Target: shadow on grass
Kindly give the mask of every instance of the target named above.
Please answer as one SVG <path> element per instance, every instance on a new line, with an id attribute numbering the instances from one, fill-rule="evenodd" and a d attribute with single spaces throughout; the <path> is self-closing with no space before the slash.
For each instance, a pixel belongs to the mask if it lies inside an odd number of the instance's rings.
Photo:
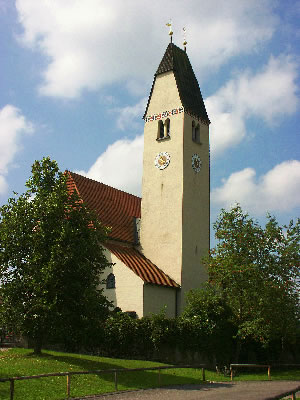
<path id="1" fill-rule="evenodd" d="M 8 382 L 1 382 L 0 385 L 0 399 L 9 399 L 10 387 L 10 383 Z"/>
<path id="2" fill-rule="evenodd" d="M 66 366 L 61 368 L 61 371 L 89 371 L 113 369 L 123 370 L 125 372 L 118 372 L 118 389 L 121 390 L 135 389 L 152 388 L 170 385 L 195 384 L 200 384 L 202 381 L 202 369 L 194 370 L 180 369 L 180 365 L 178 369 L 162 370 L 159 377 L 158 371 L 136 371 L 130 372 L 125 369 L 139 367 L 141 364 L 150 367 L 155 365 L 159 366 L 159 363 L 147 363 L 136 360 L 114 360 L 117 362 L 111 363 L 108 359 L 94 360 L 89 358 L 90 356 L 66 354 L 51 354 L 52 352 L 45 351 L 41 356 L 37 356 L 32 353 L 24 355 L 27 358 L 40 358 L 42 360 L 56 361 Z M 84 394 L 95 393 L 95 388 L 99 393 L 110 392 L 114 391 L 114 373 L 99 373 L 101 374 L 81 375 L 72 376 L 71 392 L 77 395 Z M 87 390 L 81 390 L 85 386 Z M 60 371 L 51 371 L 55 373 Z"/>
<path id="3" fill-rule="evenodd" d="M 84 358 L 84 356 L 60 355 L 44 354 L 42 358 L 47 358 L 50 360 L 55 360 L 59 362 L 63 363 L 69 366 L 70 365 L 76 366 L 80 368 L 79 370 L 86 371 L 90 371 L 104 369 L 112 369 L 121 368 L 119 369 L 125 368 L 121 365 L 120 365 L 104 361 L 100 361 L 88 359 L 89 358 Z"/>
<path id="4" fill-rule="evenodd" d="M 202 383 L 202 373 L 201 369 L 180 369 L 162 370 L 159 377 L 158 371 L 138 371 L 130 372 L 125 369 L 136 368 L 142 366 L 148 367 L 163 365 L 165 364 L 135 360 L 130 360 L 102 358 L 95 359 L 91 356 L 61 353 L 57 353 L 45 350 L 40 357 L 31 353 L 20 351 L 15 354 L 16 361 L 13 375 L 18 377 L 17 368 L 17 359 L 31 361 L 41 361 L 41 363 L 35 364 L 33 369 L 26 374 L 24 374 L 24 366 L 20 375 L 36 375 L 44 372 L 93 371 L 98 370 L 117 369 L 121 370 L 118 374 L 118 389 L 123 390 L 146 389 L 174 385 L 198 385 Z M 16 400 L 21 399 L 30 399 L 42 398 L 61 399 L 65 397 L 66 389 L 66 377 L 55 378 L 49 378 L 35 379 L 27 381 L 18 381 L 16 388 Z M 76 375 L 71 377 L 71 397 L 84 396 L 99 393 L 113 392 L 115 390 L 114 377 L 114 373 L 99 373 L 101 374 L 81 375 Z M 4 387 L 0 387 L 0 399 L 8 399 L 9 384 Z"/>
<path id="5" fill-rule="evenodd" d="M 123 370 L 122 372 L 118 372 L 118 386 L 120 389 L 133 388 L 141 389 L 151 387 L 157 387 L 161 385 L 178 384 L 200 384 L 202 375 L 201 370 L 197 370 L 194 374 L 198 377 L 190 377 L 187 369 L 179 369 L 166 370 L 162 370 L 160 376 L 160 383 L 158 376 L 158 371 L 126 371 L 124 370 L 137 367 L 137 362 L 125 360 L 120 360 L 120 362 L 112 363 L 104 361 L 99 361 L 91 360 L 86 358 L 69 355 L 68 356 L 62 355 L 49 355 L 50 358 L 69 365 L 71 364 L 78 367 L 82 371 L 89 371 L 113 369 Z M 101 373 L 96 375 L 92 375 L 100 380 L 104 380 L 114 385 L 114 373 Z M 121 365 L 127 362 L 127 366 Z"/>

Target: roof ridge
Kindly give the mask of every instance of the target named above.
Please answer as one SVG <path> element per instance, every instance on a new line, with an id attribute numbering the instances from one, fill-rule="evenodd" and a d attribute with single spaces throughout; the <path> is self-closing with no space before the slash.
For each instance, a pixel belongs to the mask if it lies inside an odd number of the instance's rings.
<path id="1" fill-rule="evenodd" d="M 168 72 L 173 72 L 175 79 L 180 99 L 185 112 L 201 120 L 206 124 L 210 123 L 198 81 L 186 51 L 177 46 L 173 43 L 169 43 L 155 74 L 144 115 L 143 118 L 146 117 L 157 77 Z"/>
<path id="2" fill-rule="evenodd" d="M 120 189 L 116 188 L 112 186 L 96 180 L 85 176 L 72 171 L 66 170 L 64 171 L 67 172 L 71 174 L 71 175 L 73 174 L 88 180 L 104 186 L 110 189 L 113 189 L 117 191 L 121 192 L 125 194 L 136 198 L 140 200 L 142 198 L 133 194 Z"/>
<path id="3" fill-rule="evenodd" d="M 79 190 L 75 181 L 70 171 L 66 170 L 65 171 L 64 173 L 66 174 L 67 173 L 69 177 L 72 181 L 72 185 L 74 186 L 74 190 L 76 190 L 77 194 L 82 201 L 79 191 Z M 68 183 L 67 184 L 68 186 Z"/>
<path id="4" fill-rule="evenodd" d="M 170 43 L 169 43 L 167 47 L 163 57 L 155 74 L 155 76 L 156 76 L 162 73 L 167 72 L 170 70 L 176 70 L 174 55 L 174 50 L 182 52 L 183 54 L 187 56 L 186 52 L 182 49 L 176 45 L 172 42 Z M 171 57 L 171 64 L 168 65 L 166 70 L 166 67 L 164 67 L 165 58 L 168 58 L 168 55 L 170 59 Z M 161 71 L 159 70 L 162 69 Z"/>

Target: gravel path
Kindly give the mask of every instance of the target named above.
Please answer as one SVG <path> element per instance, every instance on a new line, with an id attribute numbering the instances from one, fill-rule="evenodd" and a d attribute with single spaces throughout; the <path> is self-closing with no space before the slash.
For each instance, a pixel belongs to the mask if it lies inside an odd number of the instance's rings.
<path id="1" fill-rule="evenodd" d="M 77 398 L 75 400 L 130 400 L 192 400 L 270 400 L 291 390 L 296 389 L 300 392 L 300 380 L 298 381 L 285 381 L 259 382 L 255 381 L 247 382 L 225 383 L 209 383 L 201 385 L 190 385 L 166 387 L 157 389 L 151 389 L 123 392 L 118 392 L 110 394 Z"/>

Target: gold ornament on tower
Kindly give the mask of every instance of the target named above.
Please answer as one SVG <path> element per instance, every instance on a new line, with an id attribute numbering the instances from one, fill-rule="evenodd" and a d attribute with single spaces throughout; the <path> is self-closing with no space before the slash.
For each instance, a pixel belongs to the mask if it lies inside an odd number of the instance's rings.
<path id="1" fill-rule="evenodd" d="M 187 28 L 183 27 L 183 35 L 184 39 L 183 44 L 185 52 L 186 51 L 186 47 L 187 43 L 186 38 L 186 29 Z"/>
<path id="2" fill-rule="evenodd" d="M 172 43 L 172 37 L 173 33 L 172 26 L 172 21 L 171 18 L 169 23 L 165 23 L 167 24 L 165 25 L 169 27 L 169 35 Z"/>

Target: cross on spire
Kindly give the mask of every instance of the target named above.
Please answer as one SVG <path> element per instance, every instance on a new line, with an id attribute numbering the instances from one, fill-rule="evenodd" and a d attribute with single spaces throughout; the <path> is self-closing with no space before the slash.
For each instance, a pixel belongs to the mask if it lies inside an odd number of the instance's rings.
<path id="1" fill-rule="evenodd" d="M 187 43 L 186 38 L 186 29 L 187 28 L 183 27 L 183 36 L 184 40 L 183 43 L 184 49 L 186 52 L 186 47 Z"/>
<path id="2" fill-rule="evenodd" d="M 169 33 L 171 44 L 172 42 L 172 37 L 173 33 L 172 26 L 172 21 L 171 18 L 169 23 L 165 23 L 167 24 L 165 25 L 169 27 Z"/>

